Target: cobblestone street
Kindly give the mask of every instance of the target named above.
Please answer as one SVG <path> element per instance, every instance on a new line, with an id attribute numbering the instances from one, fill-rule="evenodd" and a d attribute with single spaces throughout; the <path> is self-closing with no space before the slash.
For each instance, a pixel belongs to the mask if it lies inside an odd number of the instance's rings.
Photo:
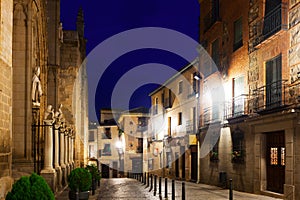
<path id="1" fill-rule="evenodd" d="M 158 192 L 158 182 L 157 185 L 157 191 L 155 197 L 153 188 L 149 193 L 150 188 L 134 179 L 122 178 L 124 179 L 101 179 L 101 187 L 96 191 L 96 195 L 93 196 L 92 199 L 98 198 L 98 200 L 105 199 L 109 200 L 124 199 L 152 199 L 160 199 Z M 201 199 L 210 200 L 224 200 L 229 199 L 229 193 L 227 189 L 223 189 L 218 187 L 201 184 L 197 184 L 188 182 L 186 184 L 186 200 L 197 200 Z M 276 198 L 269 197 L 265 196 L 233 191 L 233 199 L 242 200 L 251 200 L 255 199 L 260 200 L 271 200 Z M 181 199 L 181 181 L 176 181 L 175 187 L 176 195 L 176 199 Z M 168 180 L 168 199 L 171 199 L 171 180 Z M 164 181 L 162 181 L 162 199 L 164 199 Z"/>

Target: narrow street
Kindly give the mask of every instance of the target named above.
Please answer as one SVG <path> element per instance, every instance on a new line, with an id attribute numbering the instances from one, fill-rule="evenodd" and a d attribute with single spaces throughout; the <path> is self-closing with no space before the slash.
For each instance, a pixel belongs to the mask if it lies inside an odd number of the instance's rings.
<path id="1" fill-rule="evenodd" d="M 149 192 L 150 187 L 147 187 L 140 182 L 134 179 L 122 178 L 123 179 L 117 178 L 115 179 L 102 179 L 100 189 L 97 190 L 95 195 L 91 199 L 105 200 L 124 199 L 159 199 L 158 188 L 158 182 L 157 185 L 157 192 L 155 197 L 153 189 Z M 201 199 L 210 200 L 224 200 L 229 199 L 228 190 L 213 186 L 201 184 L 197 184 L 188 182 L 186 184 L 186 200 L 197 200 Z M 263 200 L 271 200 L 276 198 L 269 197 L 260 195 L 256 195 L 242 192 L 233 191 L 233 199 L 242 200 L 251 200 L 256 199 Z M 181 182 L 177 180 L 175 186 L 176 196 L 175 194 L 176 199 L 181 199 Z M 168 180 L 168 199 L 171 199 L 171 180 Z M 164 180 L 162 183 L 162 199 L 164 199 Z"/>

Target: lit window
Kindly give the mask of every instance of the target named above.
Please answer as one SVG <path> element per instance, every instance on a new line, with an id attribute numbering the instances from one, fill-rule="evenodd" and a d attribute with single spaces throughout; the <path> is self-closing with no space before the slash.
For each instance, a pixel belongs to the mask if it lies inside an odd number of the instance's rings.
<path id="1" fill-rule="evenodd" d="M 284 166 L 285 166 L 285 148 L 283 147 L 281 147 L 281 165 Z"/>
<path id="2" fill-rule="evenodd" d="M 275 149 L 273 146 L 270 150 L 271 156 L 270 157 L 271 159 L 270 164 L 273 165 L 277 165 L 278 163 L 278 150 L 275 146 Z"/>

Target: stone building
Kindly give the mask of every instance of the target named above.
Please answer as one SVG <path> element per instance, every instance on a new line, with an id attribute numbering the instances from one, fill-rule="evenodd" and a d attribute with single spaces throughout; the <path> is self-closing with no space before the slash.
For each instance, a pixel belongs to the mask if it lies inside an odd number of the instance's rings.
<path id="1" fill-rule="evenodd" d="M 123 156 L 124 160 L 124 172 L 137 173 L 141 173 L 144 171 L 148 171 L 148 162 L 149 162 L 147 154 L 148 124 L 149 116 L 148 109 L 140 107 L 141 108 L 130 109 L 132 110 L 122 112 L 119 117 L 118 122 L 119 130 L 121 130 L 121 134 L 124 136 L 125 144 Z"/>
<path id="2" fill-rule="evenodd" d="M 12 83 L 13 77 L 12 58 L 13 24 L 13 2 L 1 0 L 0 3 L 0 17 L 2 22 L 0 25 L 0 91 L 0 199 L 3 199 L 8 191 L 9 191 L 13 182 L 12 175 L 12 114 L 13 82 Z"/>
<path id="3" fill-rule="evenodd" d="M 66 183 L 66 176 L 74 167 L 87 162 L 87 147 L 86 136 L 88 128 L 87 119 L 87 94 L 87 78 L 83 61 L 85 57 L 85 46 L 83 12 L 79 10 L 77 21 L 77 31 L 71 34 L 63 30 L 60 21 L 60 1 L 52 0 L 45 1 L 41 0 L 35 1 L 19 0 L 17 1 L 1 1 L 1 38 L 0 42 L 1 48 L 1 87 L 0 127 L 1 133 L 0 144 L 0 199 L 2 199 L 10 189 L 13 177 L 15 181 L 23 175 L 28 175 L 34 172 L 43 175 L 53 190 L 58 192 Z"/>
<path id="4" fill-rule="evenodd" d="M 100 125 L 98 128 L 98 152 L 99 150 L 98 158 L 101 166 L 100 168 L 101 174 L 103 178 L 115 178 L 119 177 L 119 173 L 123 168 L 124 164 L 124 160 L 122 156 L 124 151 L 125 143 L 124 137 L 119 133 L 119 129 L 117 123 L 115 119 L 117 119 L 121 110 L 104 109 L 100 109 Z"/>
<path id="5" fill-rule="evenodd" d="M 157 89 L 150 94 L 152 105 L 152 111 L 149 123 L 148 154 L 149 163 L 148 167 L 149 171 L 165 176 L 190 181 L 198 181 L 198 165 L 199 161 L 198 148 L 198 144 L 196 137 L 198 126 L 199 107 L 198 109 L 199 97 L 200 75 L 197 69 L 198 63 L 197 59 L 186 66 L 176 74 L 165 82 L 162 86 Z"/>
<path id="6" fill-rule="evenodd" d="M 205 91 L 202 98 L 199 133 L 201 144 L 207 135 L 207 130 L 217 123 L 220 127 L 214 131 L 219 138 L 216 144 L 212 146 L 209 154 L 200 160 L 200 181 L 205 183 L 225 186 L 228 179 L 233 179 L 235 189 L 248 192 L 268 195 L 286 199 L 299 199 L 299 169 L 298 156 L 299 139 L 297 135 L 299 131 L 299 75 L 299 66 L 300 61 L 299 52 L 299 1 L 290 0 L 243 0 L 239 1 L 215 0 L 200 0 L 200 42 L 211 56 L 220 72 L 225 90 L 224 101 L 217 105 L 212 102 L 205 102 Z M 201 83 L 201 87 L 205 88 L 205 82 L 212 78 L 208 75 Z M 204 104 L 211 104 L 210 108 Z"/>

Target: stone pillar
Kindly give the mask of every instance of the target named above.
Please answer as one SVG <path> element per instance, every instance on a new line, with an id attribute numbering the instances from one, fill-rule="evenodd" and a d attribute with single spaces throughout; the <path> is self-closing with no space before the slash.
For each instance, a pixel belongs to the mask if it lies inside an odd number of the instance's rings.
<path id="1" fill-rule="evenodd" d="M 74 157 L 74 140 L 75 136 L 74 135 L 74 131 L 71 137 L 71 160 L 72 168 L 74 169 L 75 168 Z"/>
<path id="2" fill-rule="evenodd" d="M 68 144 L 69 148 L 68 155 L 68 161 L 70 169 L 71 172 L 72 169 L 71 154 L 72 152 L 71 139 L 72 135 L 71 137 L 72 131 L 69 131 L 68 138 Z"/>
<path id="3" fill-rule="evenodd" d="M 61 168 L 59 164 L 59 154 L 60 150 L 59 145 L 59 140 L 60 134 L 59 132 L 60 124 L 56 123 L 54 126 L 54 147 L 55 145 L 54 153 L 55 151 L 54 160 L 54 165 L 57 175 L 57 184 L 56 184 L 59 188 L 60 190 L 62 187 L 62 172 Z"/>
<path id="4" fill-rule="evenodd" d="M 68 142 L 68 131 L 65 131 L 64 134 L 64 162 L 66 166 L 66 174 L 69 175 L 70 171 L 68 160 L 68 153 L 69 149 Z"/>
<path id="5" fill-rule="evenodd" d="M 64 185 L 64 187 L 67 183 L 67 177 L 66 166 L 64 160 L 65 162 L 64 158 L 65 152 L 65 140 L 64 133 L 65 135 L 65 130 L 66 129 L 62 128 L 60 130 L 60 164 L 62 171 L 62 185 Z"/>
<path id="6" fill-rule="evenodd" d="M 53 126 L 53 120 L 44 120 L 45 130 L 46 128 L 45 136 L 45 140 L 44 153 L 45 151 L 44 160 L 44 167 L 41 171 L 41 175 L 45 178 L 46 182 L 49 184 L 50 188 L 54 191 L 56 190 L 55 184 L 56 180 L 56 173 L 53 167 L 53 129 L 52 124 Z"/>

